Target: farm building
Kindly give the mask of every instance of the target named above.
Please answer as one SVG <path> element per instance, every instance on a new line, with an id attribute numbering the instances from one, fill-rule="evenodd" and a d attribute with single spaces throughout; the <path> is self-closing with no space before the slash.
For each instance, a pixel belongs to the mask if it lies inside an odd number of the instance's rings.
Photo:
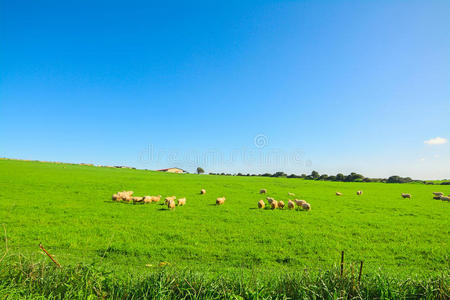
<path id="1" fill-rule="evenodd" d="M 176 168 L 171 168 L 156 170 L 159 171 L 163 172 L 176 173 L 182 173 L 186 172 L 182 169 L 178 168 L 174 167 Z"/>

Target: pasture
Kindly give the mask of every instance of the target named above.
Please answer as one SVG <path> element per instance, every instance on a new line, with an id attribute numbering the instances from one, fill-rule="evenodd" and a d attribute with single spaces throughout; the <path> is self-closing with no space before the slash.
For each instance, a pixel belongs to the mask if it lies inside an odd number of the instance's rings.
<path id="1" fill-rule="evenodd" d="M 41 242 L 63 266 L 74 266 L 78 264 L 93 264 L 98 268 L 117 274 L 146 274 L 163 267 L 168 270 L 187 270 L 209 274 L 234 274 L 270 276 L 287 272 L 328 270 L 339 263 L 341 250 L 345 250 L 346 264 L 364 262 L 364 274 L 386 273 L 399 278 L 414 276 L 439 275 L 449 268 L 450 203 L 432 199 L 432 191 L 440 191 L 450 195 L 450 186 L 441 185 L 325 182 L 299 179 L 173 174 L 140 170 L 9 160 L 0 160 L 0 223 L 6 230 L 9 252 L 4 263 L 18 256 L 33 262 L 48 262 L 38 246 Z M 155 195 L 187 197 L 187 205 L 171 210 L 159 203 L 140 205 L 127 204 L 111 201 L 112 194 L 124 190 L 133 190 L 136 196 Z M 312 205 L 311 211 L 257 209 L 257 202 L 267 196 L 287 202 L 289 192 L 296 193 L 295 198 L 306 200 Z M 227 196 L 225 204 L 217 207 L 214 200 L 220 196 Z M 413 199 L 403 199 L 400 193 L 410 193 Z M 356 196 L 356 190 L 364 190 L 363 196 Z M 267 195 L 260 195 L 259 190 L 267 189 Z M 206 189 L 206 195 L 199 194 L 202 188 Z M 336 191 L 342 192 L 342 196 L 335 196 Z"/>

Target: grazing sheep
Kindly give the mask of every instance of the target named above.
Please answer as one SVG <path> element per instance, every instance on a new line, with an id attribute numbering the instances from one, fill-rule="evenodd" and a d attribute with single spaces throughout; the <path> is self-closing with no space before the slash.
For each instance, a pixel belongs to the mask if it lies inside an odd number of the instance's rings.
<path id="1" fill-rule="evenodd" d="M 442 196 L 439 198 L 443 201 L 450 201 L 450 196 Z"/>
<path id="2" fill-rule="evenodd" d="M 153 202 L 159 202 L 162 196 L 160 195 L 156 196 L 151 196 L 152 203 Z M 173 197 L 175 197 L 174 195 Z"/>
<path id="3" fill-rule="evenodd" d="M 305 203 L 302 204 L 302 208 L 307 211 L 311 210 L 311 205 L 310 204 L 305 202 Z"/>
<path id="4" fill-rule="evenodd" d="M 300 200 L 296 199 L 294 200 L 297 205 L 298 206 L 300 207 L 305 203 L 307 202 L 304 200 Z"/>
<path id="5" fill-rule="evenodd" d="M 341 196 L 343 194 L 339 192 L 336 192 L 337 197 L 338 196 Z"/>
<path id="6" fill-rule="evenodd" d="M 182 198 L 178 199 L 178 206 L 184 206 L 186 203 L 186 198 Z"/>
<path id="7" fill-rule="evenodd" d="M 295 196 L 295 194 L 290 192 L 288 192 L 288 195 L 291 196 Z"/>
<path id="8" fill-rule="evenodd" d="M 440 192 L 434 192 L 432 193 L 436 196 L 444 196 L 444 193 Z"/>
<path id="9" fill-rule="evenodd" d="M 282 201 L 278 201 L 278 208 L 283 209 L 285 207 L 285 203 Z"/>
<path id="10" fill-rule="evenodd" d="M 144 197 L 132 197 L 133 203 L 143 203 Z"/>
<path id="11" fill-rule="evenodd" d="M 273 210 L 277 208 L 278 208 L 278 202 L 275 200 L 274 200 L 269 204 L 271 205 L 271 209 Z"/>
<path id="12" fill-rule="evenodd" d="M 166 206 L 170 201 L 174 201 L 176 198 L 176 196 L 169 196 L 171 197 L 167 197 L 166 196 L 165 201 Z"/>
<path id="13" fill-rule="evenodd" d="M 226 197 L 220 197 L 216 199 L 216 205 L 223 205 L 226 199 L 224 198 Z"/>
<path id="14" fill-rule="evenodd" d="M 436 200 L 441 200 L 441 196 L 434 196 L 433 199 Z"/>
<path id="15" fill-rule="evenodd" d="M 295 205 L 295 203 L 293 201 L 289 200 L 288 203 L 288 208 L 290 209 L 294 209 Z"/>
<path id="16" fill-rule="evenodd" d="M 261 189 L 260 192 L 260 194 L 264 194 L 268 192 L 267 191 L 266 189 Z"/>
<path id="17" fill-rule="evenodd" d="M 404 198 L 411 198 L 411 196 L 412 195 L 403 193 L 400 195 Z"/>
<path id="18" fill-rule="evenodd" d="M 117 194 L 113 194 L 112 199 L 114 201 L 119 201 L 123 199 Z"/>
<path id="19" fill-rule="evenodd" d="M 206 190 L 205 189 L 201 189 L 200 194 L 204 195 L 205 193 L 206 195 Z"/>
<path id="20" fill-rule="evenodd" d="M 152 196 L 144 196 L 143 201 L 145 204 L 150 203 L 152 203 L 153 199 L 152 201 Z"/>
<path id="21" fill-rule="evenodd" d="M 126 195 L 122 197 L 122 200 L 126 202 L 131 202 L 132 201 L 132 197 L 128 195 Z"/>
<path id="22" fill-rule="evenodd" d="M 269 204 L 273 203 L 271 202 L 275 200 L 274 198 L 268 197 L 266 198 Z"/>
<path id="23" fill-rule="evenodd" d="M 265 208 L 265 204 L 263 200 L 259 200 L 261 201 L 258 201 L 258 208 L 263 209 L 261 208 Z"/>
<path id="24" fill-rule="evenodd" d="M 173 200 L 169 200 L 168 204 L 167 205 L 169 209 L 174 209 L 175 207 L 175 201 Z"/>
<path id="25" fill-rule="evenodd" d="M 362 195 L 363 192 L 360 190 L 358 192 L 357 190 L 357 195 Z"/>

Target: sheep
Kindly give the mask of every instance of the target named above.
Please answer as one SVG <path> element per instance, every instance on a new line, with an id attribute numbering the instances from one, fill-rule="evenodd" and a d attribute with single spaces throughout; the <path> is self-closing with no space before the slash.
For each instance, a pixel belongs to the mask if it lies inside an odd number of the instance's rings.
<path id="1" fill-rule="evenodd" d="M 216 205 L 223 205 L 226 199 L 225 197 L 220 197 L 216 199 Z"/>
<path id="2" fill-rule="evenodd" d="M 444 193 L 440 192 L 434 192 L 432 193 L 436 196 L 444 196 Z"/>
<path id="3" fill-rule="evenodd" d="M 412 197 L 410 196 L 412 195 L 403 193 L 400 195 L 404 198 L 409 198 L 409 199 Z"/>
<path id="4" fill-rule="evenodd" d="M 259 200 L 261 201 L 258 201 L 258 208 L 262 209 L 265 208 L 265 204 L 263 200 Z"/>
<path id="5" fill-rule="evenodd" d="M 173 202 L 176 198 L 176 196 L 169 196 L 171 197 L 167 197 L 166 196 L 165 201 L 166 206 L 172 199 Z"/>
<path id="6" fill-rule="evenodd" d="M 171 199 L 167 204 L 167 205 L 169 209 L 174 209 L 175 207 L 175 201 Z"/>
<path id="7" fill-rule="evenodd" d="M 278 202 L 275 200 L 274 200 L 269 204 L 271 205 L 271 209 L 273 210 L 277 208 L 278 208 Z"/>
<path id="8" fill-rule="evenodd" d="M 302 204 L 302 208 L 307 211 L 311 210 L 311 205 L 310 204 L 305 202 L 305 203 Z"/>
<path id="9" fill-rule="evenodd" d="M 269 204 L 273 203 L 271 202 L 275 200 L 274 198 L 268 197 L 266 198 Z"/>
<path id="10" fill-rule="evenodd" d="M 200 194 L 204 195 L 205 193 L 206 195 L 206 190 L 205 189 L 201 189 Z"/>
<path id="11" fill-rule="evenodd" d="M 442 196 L 439 198 L 443 201 L 450 201 L 450 196 Z"/>
<path id="12" fill-rule="evenodd" d="M 186 203 L 186 198 L 182 198 L 178 199 L 178 206 L 184 206 Z"/>
<path id="13" fill-rule="evenodd" d="M 144 197 L 132 197 L 133 203 L 142 203 L 144 199 Z"/>
<path id="14" fill-rule="evenodd" d="M 151 196 L 152 203 L 153 202 L 159 202 L 162 196 L 160 195 L 156 196 Z"/>
<path id="15" fill-rule="evenodd" d="M 305 203 L 307 202 L 304 200 L 300 200 L 296 199 L 294 200 L 297 205 L 298 206 L 300 207 Z"/>
<path id="16" fill-rule="evenodd" d="M 285 207 L 285 203 L 282 201 L 278 201 L 278 206 L 281 210 L 282 209 Z"/>
<path id="17" fill-rule="evenodd" d="M 295 205 L 295 203 L 293 201 L 289 200 L 288 203 L 288 208 L 290 209 L 294 209 Z"/>
<path id="18" fill-rule="evenodd" d="M 337 197 L 338 196 L 341 196 L 343 194 L 339 192 L 336 192 Z"/>
<path id="19" fill-rule="evenodd" d="M 434 196 L 433 199 L 436 200 L 441 200 L 441 196 Z"/>
<path id="20" fill-rule="evenodd" d="M 362 195 L 363 191 L 359 190 L 357 191 L 357 195 Z"/>
<path id="21" fill-rule="evenodd" d="M 128 195 L 126 195 L 122 197 L 122 200 L 126 202 L 131 202 L 132 201 L 132 197 Z"/>
<path id="22" fill-rule="evenodd" d="M 295 194 L 290 192 L 288 192 L 288 195 L 291 196 L 295 196 Z"/>
<path id="23" fill-rule="evenodd" d="M 123 199 L 117 194 L 113 194 L 112 199 L 114 201 L 120 201 Z"/>
<path id="24" fill-rule="evenodd" d="M 145 204 L 150 203 L 154 202 L 153 201 L 152 196 L 144 196 L 143 201 Z"/>
<path id="25" fill-rule="evenodd" d="M 260 194 L 266 194 L 267 192 L 267 190 L 265 189 L 261 189 L 260 192 Z"/>

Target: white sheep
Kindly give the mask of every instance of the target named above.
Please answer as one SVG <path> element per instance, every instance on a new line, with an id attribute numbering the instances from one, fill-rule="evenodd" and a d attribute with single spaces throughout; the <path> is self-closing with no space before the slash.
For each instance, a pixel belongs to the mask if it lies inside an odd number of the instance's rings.
<path id="1" fill-rule="evenodd" d="M 363 192 L 360 190 L 358 190 L 357 193 L 357 195 L 362 195 Z"/>
<path id="2" fill-rule="evenodd" d="M 336 192 L 337 197 L 338 196 L 341 196 L 343 194 L 339 192 Z"/>
<path id="3" fill-rule="evenodd" d="M 307 211 L 311 210 L 311 205 L 310 204 L 305 202 L 305 203 L 302 204 L 302 208 Z"/>
<path id="4" fill-rule="evenodd" d="M 258 208 L 263 209 L 261 208 L 265 208 L 265 204 L 263 200 L 259 200 L 261 201 L 258 201 Z"/>
<path id="5" fill-rule="evenodd" d="M 293 201 L 289 200 L 288 203 L 288 208 L 290 209 L 294 209 L 295 205 L 295 203 Z"/>
<path id="6" fill-rule="evenodd" d="M 184 206 L 186 203 L 186 198 L 182 198 L 178 199 L 178 206 Z"/>
<path id="7" fill-rule="evenodd" d="M 220 197 L 216 199 L 216 205 L 223 205 L 226 199 L 225 197 Z"/>
<path id="8" fill-rule="evenodd" d="M 206 195 L 206 190 L 205 189 L 201 189 L 200 194 L 204 195 L 205 193 Z"/>
<path id="9" fill-rule="evenodd" d="M 280 200 L 279 202 L 278 200 L 278 208 L 283 209 L 285 207 L 285 203 L 284 202 Z"/>
<path id="10" fill-rule="evenodd" d="M 409 198 L 410 200 L 411 196 L 410 194 L 403 193 L 400 195 L 404 198 Z"/>

